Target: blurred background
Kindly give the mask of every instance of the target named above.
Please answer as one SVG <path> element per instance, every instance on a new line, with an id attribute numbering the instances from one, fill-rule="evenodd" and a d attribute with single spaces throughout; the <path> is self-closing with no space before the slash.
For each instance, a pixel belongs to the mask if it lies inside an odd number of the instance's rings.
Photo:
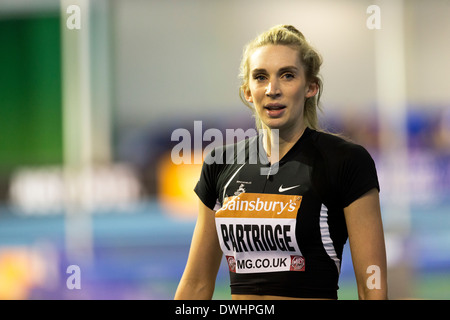
<path id="1" fill-rule="evenodd" d="M 323 56 L 322 76 L 324 81 L 321 122 L 329 131 L 342 133 L 367 148 L 375 160 L 381 185 L 381 200 L 388 258 L 390 297 L 397 299 L 450 299 L 450 107 L 450 0 L 368 1 L 363 0 L 321 1 L 285 0 L 272 1 L 142 0 L 0 0 L 0 299 L 172 299 L 185 266 L 196 217 L 197 199 L 193 191 L 202 165 L 196 164 L 175 165 L 171 160 L 171 149 L 180 142 L 171 138 L 173 130 L 183 128 L 192 135 L 192 152 L 201 150 L 208 142 L 194 144 L 194 137 L 202 137 L 202 132 L 194 132 L 194 121 L 202 121 L 202 130 L 250 129 L 254 125 L 251 113 L 238 98 L 238 69 L 244 45 L 258 34 L 276 24 L 292 24 L 302 31 Z M 341 299 L 358 299 L 349 249 L 346 244 L 338 294 Z M 214 299 L 230 299 L 228 269 L 223 263 L 218 276 Z M 81 289 L 70 289 L 73 280 L 81 285 Z M 81 273 L 73 273 L 72 265 L 78 266 Z"/>

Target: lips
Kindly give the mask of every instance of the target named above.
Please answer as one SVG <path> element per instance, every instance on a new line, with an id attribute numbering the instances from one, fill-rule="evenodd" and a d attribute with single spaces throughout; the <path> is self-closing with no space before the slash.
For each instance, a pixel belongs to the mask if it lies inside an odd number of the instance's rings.
<path id="1" fill-rule="evenodd" d="M 281 104 L 275 103 L 270 103 L 268 104 L 267 104 L 264 108 L 268 110 L 278 110 L 286 108 L 286 106 Z"/>
<path id="2" fill-rule="evenodd" d="M 286 106 L 281 104 L 275 103 L 270 103 L 266 105 L 265 104 L 264 108 L 266 111 L 268 116 L 272 118 L 277 118 L 283 115 Z"/>

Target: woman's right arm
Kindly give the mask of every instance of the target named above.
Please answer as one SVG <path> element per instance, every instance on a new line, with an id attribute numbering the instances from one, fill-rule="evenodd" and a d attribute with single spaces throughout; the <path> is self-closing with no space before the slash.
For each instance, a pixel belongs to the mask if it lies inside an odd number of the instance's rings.
<path id="1" fill-rule="evenodd" d="M 175 300 L 201 299 L 200 300 L 211 299 L 214 292 L 216 277 L 221 263 L 222 253 L 218 239 L 215 223 L 215 212 L 207 207 L 200 201 L 198 220 L 197 221 L 193 235 L 189 254 L 186 266 L 175 295 Z"/>

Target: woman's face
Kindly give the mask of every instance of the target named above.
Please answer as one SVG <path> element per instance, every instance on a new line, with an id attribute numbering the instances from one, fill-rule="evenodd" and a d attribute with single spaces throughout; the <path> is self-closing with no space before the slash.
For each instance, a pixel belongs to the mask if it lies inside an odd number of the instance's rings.
<path id="1" fill-rule="evenodd" d="M 270 129 L 280 129 L 280 134 L 300 132 L 304 129 L 303 114 L 305 99 L 314 96 L 317 92 L 318 88 L 316 83 L 307 84 L 304 70 L 300 61 L 298 51 L 288 46 L 282 45 L 268 45 L 256 48 L 250 57 L 249 66 L 249 86 L 245 94 L 246 101 L 253 103 L 257 113 L 262 122 L 263 126 Z"/>

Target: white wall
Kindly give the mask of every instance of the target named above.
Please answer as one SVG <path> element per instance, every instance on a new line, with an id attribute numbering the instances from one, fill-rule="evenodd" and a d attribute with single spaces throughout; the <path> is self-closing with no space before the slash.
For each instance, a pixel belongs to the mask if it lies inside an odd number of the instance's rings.
<path id="1" fill-rule="evenodd" d="M 322 73 L 325 85 L 323 103 L 327 112 L 342 112 L 367 109 L 374 104 L 376 97 L 374 42 L 374 33 L 378 31 L 366 28 L 367 7 L 375 1 L 347 0 L 335 1 L 329 0 L 313 1 L 291 0 L 270 1 L 266 0 L 246 0 L 219 1 L 201 0 L 179 1 L 136 0 L 122 1 L 118 0 L 113 3 L 114 38 L 115 42 L 117 116 L 125 123 L 142 124 L 170 117 L 176 114 L 204 115 L 222 113 L 244 115 L 249 115 L 237 97 L 239 83 L 237 77 L 242 47 L 257 34 L 278 23 L 292 24 L 302 31 L 319 50 L 324 58 Z M 405 0 L 405 35 L 408 102 L 414 104 L 441 105 L 450 103 L 450 62 L 450 43 L 447 39 L 450 32 L 450 1 L 433 1 Z M 380 7 L 383 27 L 383 1 L 377 1 Z"/>
<path id="2" fill-rule="evenodd" d="M 406 15 L 406 43 L 407 61 L 408 97 L 410 102 L 421 105 L 425 105 L 431 108 L 434 105 L 450 107 L 450 1 L 446 0 L 441 0 L 423 1 L 417 0 L 411 1 L 405 1 Z"/>
<path id="3" fill-rule="evenodd" d="M 373 41 L 371 31 L 366 28 L 366 1 L 322 1 L 318 3 L 309 1 L 209 1 L 205 0 L 177 1 L 153 1 L 136 0 L 132 1 L 115 1 L 114 6 L 114 33 L 115 41 L 117 114 L 121 121 L 143 123 L 169 117 L 180 112 L 192 114 L 226 113 L 249 114 L 238 98 L 238 71 L 242 50 L 245 44 L 261 32 L 276 24 L 283 23 L 293 24 L 303 32 L 324 56 L 323 75 L 325 82 L 324 102 L 340 105 L 360 105 L 375 98 L 375 83 L 373 75 Z M 345 80 L 357 84 L 357 90 L 353 90 Z M 136 118 L 134 114 L 149 115 Z"/>
<path id="4" fill-rule="evenodd" d="M 376 96 L 374 35 L 377 30 L 370 30 L 366 28 L 367 6 L 377 3 L 381 8 L 381 20 L 383 25 L 383 3 L 395 0 L 276 0 L 111 0 L 111 30 L 113 67 L 111 71 L 114 89 L 112 98 L 118 123 L 127 126 L 144 125 L 178 115 L 206 116 L 225 113 L 248 117 L 249 112 L 241 103 L 237 94 L 239 83 L 237 76 L 243 46 L 259 33 L 278 23 L 292 24 L 302 31 L 319 50 L 324 58 L 322 73 L 325 85 L 323 99 L 325 111 L 330 113 L 368 110 L 375 104 Z M 404 0 L 405 16 L 405 39 L 407 90 L 408 104 L 430 107 L 450 105 L 450 40 L 450 0 Z M 0 0 L 0 19 L 34 12 L 59 10 L 59 0 Z"/>

